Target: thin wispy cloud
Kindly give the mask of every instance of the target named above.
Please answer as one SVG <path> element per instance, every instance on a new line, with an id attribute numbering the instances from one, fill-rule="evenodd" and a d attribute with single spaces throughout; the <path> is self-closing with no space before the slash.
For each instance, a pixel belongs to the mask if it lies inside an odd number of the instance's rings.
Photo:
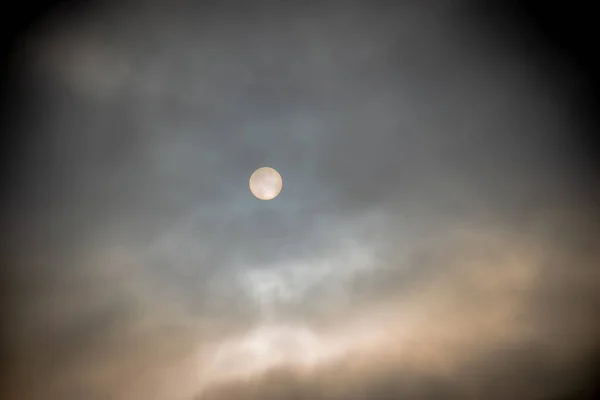
<path id="1" fill-rule="evenodd" d="M 22 92 L 24 116 L 17 133 L 23 137 L 3 229 L 8 247 L 9 311 L 3 324 L 9 349 L 10 398 L 168 400 L 297 398 L 328 399 L 552 398 L 579 386 L 597 348 L 599 234 L 593 205 L 579 165 L 576 135 L 584 125 L 566 112 L 577 104 L 566 69 L 556 72 L 540 54 L 527 54 L 498 26 L 486 25 L 468 2 L 402 2 L 393 6 L 354 2 L 292 2 L 288 5 L 257 1 L 202 6 L 180 1 L 167 10 L 160 2 L 131 2 L 126 6 L 104 5 L 84 14 L 57 13 L 23 39 L 20 74 L 29 82 Z M 283 178 L 283 191 L 271 201 L 258 201 L 248 190 L 249 175 L 262 165 L 276 168 Z"/>

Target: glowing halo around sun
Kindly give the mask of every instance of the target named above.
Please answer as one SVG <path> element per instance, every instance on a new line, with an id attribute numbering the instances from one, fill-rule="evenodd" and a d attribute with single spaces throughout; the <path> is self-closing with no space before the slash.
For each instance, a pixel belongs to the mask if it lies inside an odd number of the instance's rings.
<path id="1" fill-rule="evenodd" d="M 261 167 L 253 172 L 250 178 L 249 183 L 250 190 L 254 196 L 261 200 L 271 200 L 278 196 L 282 189 L 283 184 L 281 175 L 274 169 L 269 167 Z"/>

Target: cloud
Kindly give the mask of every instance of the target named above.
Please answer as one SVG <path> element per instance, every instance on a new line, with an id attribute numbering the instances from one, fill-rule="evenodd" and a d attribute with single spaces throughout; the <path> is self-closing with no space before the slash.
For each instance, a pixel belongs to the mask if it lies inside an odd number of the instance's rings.
<path id="1" fill-rule="evenodd" d="M 571 96 L 543 73 L 529 67 L 542 61 L 511 50 L 513 45 L 455 2 L 405 2 L 392 9 L 359 2 L 262 7 L 260 2 L 200 9 L 184 2 L 164 14 L 157 5 L 106 8 L 79 20 L 46 25 L 29 37 L 22 73 L 32 79 L 22 94 L 28 122 L 22 124 L 23 145 L 2 227 L 8 263 L 4 332 L 10 376 L 7 387 L 14 399 L 229 399 L 300 398 L 325 399 L 552 398 L 584 384 L 583 374 L 597 345 L 598 232 L 594 207 L 586 203 L 575 162 L 562 150 L 574 145 L 569 134 L 579 129 L 561 113 Z M 247 189 L 250 173 L 264 164 L 278 169 L 286 186 L 275 200 L 258 202 Z"/>

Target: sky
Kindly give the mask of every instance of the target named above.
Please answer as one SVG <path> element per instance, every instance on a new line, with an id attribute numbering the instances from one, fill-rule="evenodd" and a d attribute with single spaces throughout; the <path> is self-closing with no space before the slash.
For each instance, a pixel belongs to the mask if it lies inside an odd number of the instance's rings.
<path id="1" fill-rule="evenodd" d="M 2 224 L 5 287 L 2 324 L 6 399 L 88 400 L 415 399 L 561 399 L 586 387 L 597 364 L 600 302 L 598 187 L 579 142 L 591 125 L 582 109 L 587 83 L 574 63 L 480 12 L 467 1 L 400 1 L 393 5 L 366 1 L 241 2 L 129 1 L 121 4 L 97 2 L 76 12 L 57 8 L 22 37 L 13 60 L 20 74 L 19 111 L 11 128 L 19 137 Z M 283 177 L 283 191 L 272 201 L 259 201 L 249 192 L 248 181 L 255 168 L 274 167 Z"/>

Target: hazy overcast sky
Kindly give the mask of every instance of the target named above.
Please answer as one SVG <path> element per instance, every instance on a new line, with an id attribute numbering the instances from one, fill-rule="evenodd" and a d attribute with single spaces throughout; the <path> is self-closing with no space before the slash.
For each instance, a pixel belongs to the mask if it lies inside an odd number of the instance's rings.
<path id="1" fill-rule="evenodd" d="M 401 1 L 391 7 L 356 1 L 302 2 L 226 1 L 215 7 L 156 1 L 98 5 L 75 14 L 58 11 L 30 30 L 18 48 L 18 63 L 25 86 L 21 94 L 22 110 L 14 128 L 22 138 L 12 194 L 3 225 L 10 265 L 9 314 L 4 324 L 11 399 L 80 400 L 371 399 L 546 399 L 580 385 L 596 344 L 600 281 L 596 268 L 600 243 L 577 140 L 587 127 L 577 109 L 583 83 L 572 65 L 476 13 L 463 1 Z M 283 192 L 272 201 L 258 201 L 248 190 L 249 175 L 262 165 L 277 168 L 284 180 Z"/>

